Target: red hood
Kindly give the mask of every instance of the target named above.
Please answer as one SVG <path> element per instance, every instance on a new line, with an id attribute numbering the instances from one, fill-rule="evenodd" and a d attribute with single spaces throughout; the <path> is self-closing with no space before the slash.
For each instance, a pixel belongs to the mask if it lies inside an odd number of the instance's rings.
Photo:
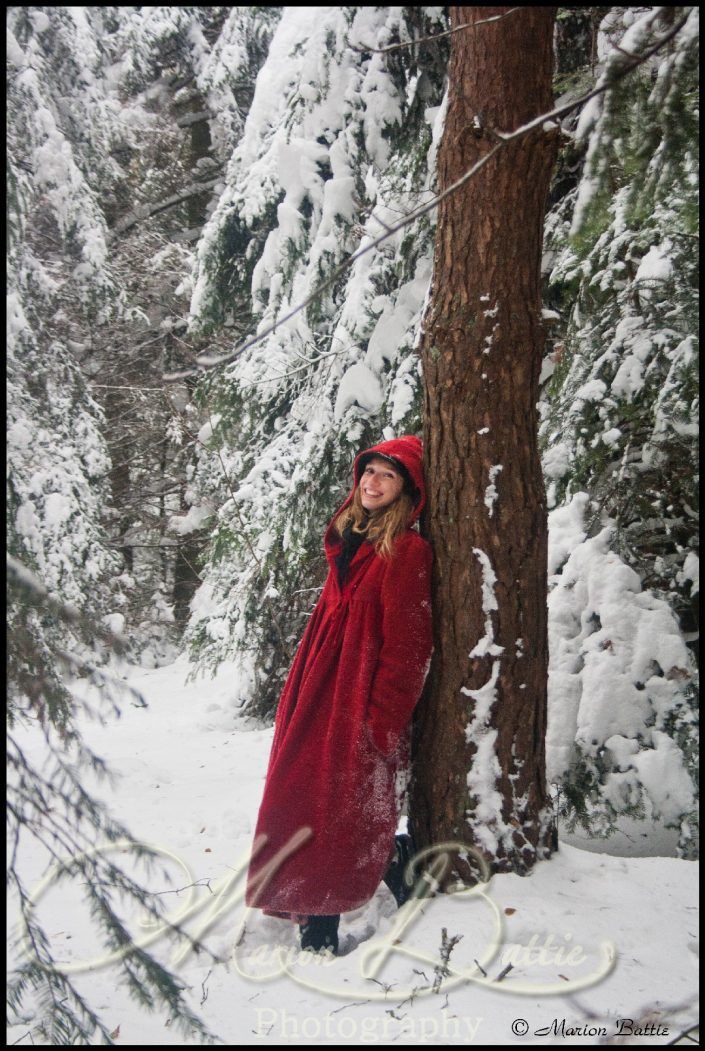
<path id="1" fill-rule="evenodd" d="M 390 457 L 400 463 L 407 471 L 417 489 L 415 506 L 407 524 L 412 525 L 419 517 L 425 504 L 426 496 L 423 475 L 423 447 L 421 439 L 413 435 L 408 435 L 382 442 L 358 453 L 353 463 L 353 486 L 345 500 L 334 514 L 326 530 L 324 541 L 326 550 L 341 540 L 333 531 L 332 523 L 341 511 L 351 503 L 354 495 L 355 488 L 359 483 L 364 466 L 369 459 L 376 455 Z"/>

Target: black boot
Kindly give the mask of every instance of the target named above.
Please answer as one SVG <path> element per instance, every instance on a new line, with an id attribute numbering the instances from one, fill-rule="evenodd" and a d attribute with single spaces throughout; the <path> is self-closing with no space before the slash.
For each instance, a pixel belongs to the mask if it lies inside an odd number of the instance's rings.
<path id="1" fill-rule="evenodd" d="M 408 885 L 404 879 L 404 871 L 408 862 L 415 853 L 413 841 L 409 835 L 404 834 L 395 836 L 396 853 L 382 880 L 392 892 L 399 908 L 413 895 L 413 886 Z"/>
<path id="2" fill-rule="evenodd" d="M 301 948 L 316 951 L 328 948 L 336 955 L 338 951 L 338 930 L 340 915 L 319 915 L 309 916 L 307 922 L 299 925 L 301 937 Z"/>

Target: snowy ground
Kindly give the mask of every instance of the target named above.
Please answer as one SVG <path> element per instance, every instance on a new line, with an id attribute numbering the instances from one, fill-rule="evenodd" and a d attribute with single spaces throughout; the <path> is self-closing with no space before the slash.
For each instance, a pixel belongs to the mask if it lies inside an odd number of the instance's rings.
<path id="1" fill-rule="evenodd" d="M 402 914 L 384 885 L 366 907 L 341 918 L 341 956 L 331 960 L 297 952 L 293 925 L 243 910 L 240 872 L 247 859 L 273 731 L 248 729 L 232 710 L 233 682 L 225 666 L 216 677 L 185 685 L 186 663 L 155 669 L 129 668 L 129 682 L 143 693 L 149 708 L 125 707 L 121 718 L 104 726 L 81 720 L 85 740 L 122 776 L 117 788 L 95 788 L 138 839 L 164 849 L 174 888 L 200 884 L 174 895 L 176 908 L 187 906 L 189 893 L 204 908 L 188 925 L 195 933 L 205 925 L 219 887 L 229 886 L 204 942 L 224 960 L 214 967 L 192 956 L 175 963 L 170 949 L 156 942 L 149 950 L 173 968 L 190 989 L 189 1002 L 226 1044 L 452 1044 L 671 1043 L 697 1019 L 697 865 L 670 857 L 616 857 L 563 843 L 554 858 L 537 866 L 530 877 L 495 876 L 482 896 L 443 895 L 427 900 L 401 930 Z M 119 1031 L 116 1044 L 173 1045 L 193 1043 L 174 1032 L 165 1013 L 148 1014 L 133 1003 L 118 982 L 118 966 L 97 965 L 74 979 L 109 1027 Z M 74 963 L 99 956 L 81 894 L 50 890 L 39 912 L 63 960 Z M 436 994 L 431 990 L 444 926 L 449 937 L 463 935 L 450 956 L 451 974 Z M 41 876 L 43 861 L 38 849 L 24 859 L 29 884 Z M 25 1025 L 9 1030 L 8 1042 L 40 1042 Z M 22 739 L 33 758 L 39 758 L 39 742 L 28 730 Z"/>

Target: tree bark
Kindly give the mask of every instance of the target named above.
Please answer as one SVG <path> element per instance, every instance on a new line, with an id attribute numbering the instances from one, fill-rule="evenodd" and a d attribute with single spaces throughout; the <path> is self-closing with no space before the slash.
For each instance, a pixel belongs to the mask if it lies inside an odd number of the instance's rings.
<path id="1" fill-rule="evenodd" d="M 544 213 L 559 129 L 541 128 L 503 147 L 473 179 L 439 206 L 431 296 L 421 343 L 425 383 L 424 432 L 428 502 L 422 526 L 435 552 L 433 589 L 435 650 L 427 685 L 415 716 L 414 761 L 410 791 L 410 823 L 419 847 L 458 839 L 475 847 L 496 871 L 527 872 L 536 860 L 550 855 L 555 835 L 545 773 L 547 670 L 547 520 L 545 494 L 537 441 L 537 389 L 544 343 L 541 319 L 540 274 Z M 453 33 L 447 112 L 438 158 L 438 189 L 444 191 L 497 143 L 493 131 L 510 132 L 551 108 L 553 8 L 450 7 L 452 27 L 502 15 L 500 19 Z M 477 863 L 461 854 L 454 858 L 451 871 L 469 883 L 477 879 Z"/>

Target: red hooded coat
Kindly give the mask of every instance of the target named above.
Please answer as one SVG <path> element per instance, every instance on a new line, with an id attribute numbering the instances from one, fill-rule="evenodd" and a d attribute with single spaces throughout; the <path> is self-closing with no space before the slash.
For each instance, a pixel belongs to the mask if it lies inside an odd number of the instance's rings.
<path id="1" fill-rule="evenodd" d="M 296 653 L 277 707 L 274 734 L 247 880 L 246 904 L 296 921 L 308 915 L 333 915 L 358 908 L 373 897 L 389 863 L 401 803 L 397 778 L 408 762 L 411 713 L 421 693 L 432 653 L 430 585 L 432 554 L 429 543 L 411 528 L 425 504 L 421 440 L 411 435 L 378 444 L 355 457 L 353 489 L 327 526 L 323 543 L 330 570 Z M 343 544 L 333 527 L 334 518 L 351 502 L 365 463 L 376 453 L 393 457 L 406 468 L 419 493 L 405 533 L 396 542 L 392 561 L 384 561 L 369 543 L 363 543 L 353 557 L 341 591 L 335 560 Z"/>

